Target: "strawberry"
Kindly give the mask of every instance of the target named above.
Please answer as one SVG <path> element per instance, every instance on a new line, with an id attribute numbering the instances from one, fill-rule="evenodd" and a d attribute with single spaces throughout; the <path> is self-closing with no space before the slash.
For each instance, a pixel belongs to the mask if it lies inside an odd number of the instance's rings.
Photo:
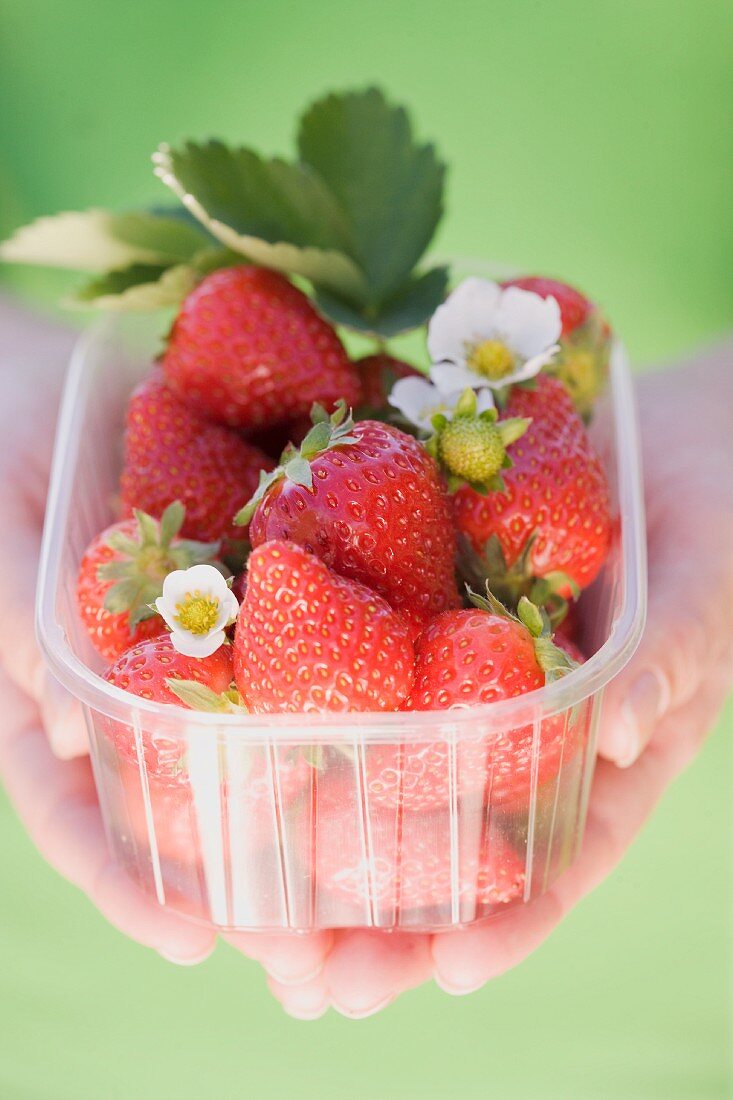
<path id="1" fill-rule="evenodd" d="M 524 862 L 502 837 L 493 833 L 486 844 L 468 844 L 459 848 L 452 863 L 449 813 L 419 814 L 389 812 L 370 808 L 368 832 L 364 832 L 361 813 L 355 805 L 351 786 L 325 783 L 318 786 L 315 870 L 318 891 L 362 909 L 366 906 L 401 912 L 436 909 L 450 905 L 454 891 L 465 920 L 475 917 L 477 909 L 504 905 L 521 897 L 524 880 Z"/>
<path id="2" fill-rule="evenodd" d="M 220 269 L 206 276 L 185 300 L 171 331 L 162 365 L 169 383 L 183 402 L 219 422 L 248 430 L 307 416 L 314 401 L 332 406 L 342 396 L 350 405 L 359 399 L 359 379 L 335 331 L 316 311 L 307 297 L 283 276 L 265 268 L 245 265 Z"/>
<path id="3" fill-rule="evenodd" d="M 298 451 L 286 454 L 284 464 L 263 478 L 253 498 L 237 519 L 250 523 L 250 537 L 253 547 L 273 539 L 293 541 L 320 557 L 335 572 L 373 588 L 396 609 L 405 613 L 418 631 L 431 616 L 460 604 L 454 577 L 455 540 L 449 502 L 436 464 L 419 442 L 392 426 L 372 421 L 352 422 L 342 404 L 329 420 L 322 410 L 316 412 L 316 423 Z"/>
<path id="4" fill-rule="evenodd" d="M 501 471 L 504 489 L 483 494 L 467 484 L 457 489 L 453 497 L 455 522 L 461 537 L 462 567 L 466 580 L 488 579 L 493 589 L 513 607 L 521 594 L 529 594 L 541 604 L 555 597 L 567 598 L 594 581 L 607 555 L 611 534 L 609 491 L 604 471 L 563 382 L 542 374 L 532 388 L 513 386 L 504 412 L 515 421 L 531 421 L 524 435 L 511 446 L 511 467 Z"/>
<path id="5" fill-rule="evenodd" d="M 127 413 L 124 464 L 121 480 L 121 494 L 124 507 L 129 514 L 136 507 L 158 517 L 177 498 L 184 503 L 186 512 L 182 533 L 188 537 L 206 540 L 231 539 L 241 540 L 247 532 L 233 525 L 233 517 L 255 488 L 261 470 L 270 471 L 274 465 L 267 456 L 230 429 L 212 423 L 183 403 L 169 389 L 160 370 L 155 370 L 133 393 Z"/>
<path id="6" fill-rule="evenodd" d="M 380 353 L 362 357 L 353 363 L 359 375 L 362 393 L 360 411 L 366 416 L 389 409 L 388 396 L 395 382 L 404 377 L 425 377 L 423 373 L 409 363 L 384 353 Z"/>
<path id="7" fill-rule="evenodd" d="M 502 286 L 513 286 L 533 292 L 544 298 L 553 297 L 560 308 L 562 327 L 559 352 L 548 369 L 562 380 L 570 391 L 577 409 L 585 419 L 589 418 L 596 400 L 605 385 L 608 373 L 611 341 L 611 330 L 600 309 L 576 289 L 557 280 L 530 276 L 505 281 Z"/>
<path id="8" fill-rule="evenodd" d="M 185 510 L 177 500 L 166 508 L 159 523 L 146 513 L 137 511 L 134 518 L 115 523 L 93 539 L 83 555 L 77 579 L 77 602 L 81 618 L 97 651 L 108 660 L 114 660 L 135 642 L 161 633 L 164 627 L 161 617 L 149 607 L 161 593 L 164 578 L 171 571 L 214 560 L 219 550 L 219 543 L 206 544 L 182 540 L 176 536 L 183 525 Z"/>
<path id="9" fill-rule="evenodd" d="M 163 633 L 134 645 L 119 657 L 105 674 L 105 679 L 116 687 L 149 701 L 192 708 L 170 688 L 169 681 L 195 681 L 218 696 L 228 691 L 232 681 L 232 661 L 231 646 L 225 645 L 208 657 L 201 659 L 183 656 L 174 647 L 168 633 Z M 175 737 L 166 729 L 157 734 L 145 728 L 143 732 L 143 750 L 146 767 L 150 775 L 159 782 L 178 783 L 187 781 L 184 760 L 185 742 Z M 133 730 L 122 722 L 108 720 L 107 733 L 121 757 L 134 762 L 138 759 Z"/>
<path id="10" fill-rule="evenodd" d="M 234 671 L 236 683 L 247 706 L 256 713 L 297 712 L 330 712 L 396 710 L 407 695 L 412 683 L 414 654 L 408 623 L 371 589 L 332 573 L 320 559 L 292 543 L 273 541 L 258 546 L 249 557 L 247 592 L 238 617 L 234 643 Z"/>
<path id="11" fill-rule="evenodd" d="M 525 597 L 520 601 L 518 617 L 511 614 L 488 593 L 486 598 L 471 595 L 475 608 L 445 613 L 432 621 L 417 643 L 414 687 L 402 709 L 409 711 L 465 709 L 523 695 L 574 669 L 578 650 L 562 650 L 551 641 L 543 615 Z M 497 736 L 485 735 L 457 741 L 455 762 L 451 761 L 451 743 L 434 739 L 426 744 L 370 746 L 366 752 L 366 782 L 369 796 L 376 805 L 403 806 L 412 810 L 431 810 L 449 805 L 452 774 L 460 797 L 480 792 L 496 806 L 525 804 L 530 794 L 533 758 L 537 755 L 537 782 L 539 786 L 556 777 L 562 761 L 574 754 L 583 733 L 576 725 L 566 731 L 563 714 L 543 721 L 537 754 L 533 726 L 525 726 Z"/>

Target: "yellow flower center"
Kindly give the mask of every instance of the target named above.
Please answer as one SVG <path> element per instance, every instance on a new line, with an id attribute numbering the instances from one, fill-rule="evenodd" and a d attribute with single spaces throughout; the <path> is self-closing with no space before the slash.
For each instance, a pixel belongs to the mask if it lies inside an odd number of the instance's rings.
<path id="1" fill-rule="evenodd" d="M 514 353 L 500 340 L 490 339 L 482 342 L 472 348 L 467 359 L 468 365 L 476 372 L 492 380 L 498 381 L 511 373 L 515 366 L 516 361 Z"/>
<path id="2" fill-rule="evenodd" d="M 220 607 L 219 600 L 204 596 L 199 590 L 186 594 L 184 600 L 176 605 L 176 613 L 175 618 L 182 628 L 192 634 L 202 636 L 208 634 L 216 625 Z"/>

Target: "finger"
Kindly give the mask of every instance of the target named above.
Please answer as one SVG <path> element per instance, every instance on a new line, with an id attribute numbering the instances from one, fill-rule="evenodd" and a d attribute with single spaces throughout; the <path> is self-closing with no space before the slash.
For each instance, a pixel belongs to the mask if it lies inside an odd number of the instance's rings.
<path id="1" fill-rule="evenodd" d="M 695 513 L 689 509 L 686 519 L 695 535 L 678 533 L 671 523 L 663 522 L 650 537 L 649 605 L 647 626 L 638 650 L 628 667 L 608 686 L 599 733 L 599 753 L 625 768 L 638 759 L 656 727 L 666 714 L 687 703 L 698 691 L 704 679 L 725 663 L 724 647 L 729 631 L 724 621 L 733 596 L 733 571 L 727 555 L 716 550 L 701 560 L 700 532 L 696 528 Z"/>
<path id="2" fill-rule="evenodd" d="M 296 1019 L 303 1020 L 314 1020 L 323 1016 L 329 1007 L 328 993 L 321 977 L 308 982 L 296 986 L 280 983 L 268 976 L 268 985 L 272 994 L 280 1003 L 287 1014 Z"/>
<path id="3" fill-rule="evenodd" d="M 216 936 L 210 929 L 193 924 L 162 908 L 137 888 L 112 859 L 107 847 L 90 766 L 86 759 L 60 763 L 52 754 L 40 726 L 36 706 L 4 675 L 0 674 L 0 688 L 5 716 L 0 743 L 0 774 L 19 815 L 44 858 L 62 875 L 85 892 L 92 902 L 115 927 L 140 943 L 156 950 L 168 958 L 187 963 L 199 961 L 212 951 Z"/>
<path id="4" fill-rule="evenodd" d="M 324 969 L 324 978 L 332 1006 L 343 1015 L 356 1019 L 372 1015 L 389 1005 L 397 995 L 432 978 L 432 961 L 430 951 L 430 936 L 424 934 L 356 929 L 341 932 L 337 937 Z"/>
<path id="5" fill-rule="evenodd" d="M 279 935 L 237 932 L 224 934 L 223 939 L 248 957 L 260 962 L 270 976 L 281 985 L 290 986 L 308 982 L 321 972 L 333 943 L 333 933 L 329 931 L 320 931 L 306 934 L 286 933 Z"/>

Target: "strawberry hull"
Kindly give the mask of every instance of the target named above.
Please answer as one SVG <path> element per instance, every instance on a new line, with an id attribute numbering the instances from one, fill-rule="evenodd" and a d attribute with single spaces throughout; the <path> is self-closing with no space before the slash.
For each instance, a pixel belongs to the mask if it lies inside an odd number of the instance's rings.
<path id="1" fill-rule="evenodd" d="M 156 335 L 129 323 L 87 333 L 74 357 L 61 416 L 44 541 L 38 603 L 39 638 L 52 673 L 84 706 L 101 809 L 112 853 L 140 888 L 166 908 L 221 929 L 282 931 L 344 926 L 437 930 L 471 924 L 541 895 L 573 860 L 581 843 L 593 770 L 596 727 L 603 690 L 632 654 L 641 633 L 645 610 L 644 531 L 631 382 L 622 349 L 613 350 L 609 390 L 599 413 L 603 461 L 610 488 L 613 524 L 610 551 L 596 580 L 583 595 L 578 632 L 587 663 L 558 681 L 522 696 L 463 710 L 319 715 L 200 713 L 130 695 L 103 679 L 104 661 L 94 649 L 76 607 L 76 576 L 83 551 L 94 535 L 115 519 L 112 509 L 122 456 L 110 441 L 121 440 L 128 396 L 148 369 Z M 159 772 L 162 749 L 174 766 L 170 776 Z"/>

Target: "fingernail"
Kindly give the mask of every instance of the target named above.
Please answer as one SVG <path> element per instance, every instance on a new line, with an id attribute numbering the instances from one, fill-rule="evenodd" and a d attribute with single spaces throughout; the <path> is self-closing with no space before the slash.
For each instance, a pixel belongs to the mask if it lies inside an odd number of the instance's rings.
<path id="1" fill-rule="evenodd" d="M 164 949 L 158 949 L 158 954 L 167 962 L 183 967 L 190 967 L 198 965 L 205 961 L 213 952 L 214 946 L 195 956 L 183 957 L 170 953 Z"/>
<path id="2" fill-rule="evenodd" d="M 280 985 L 289 986 L 295 986 L 304 984 L 316 978 L 323 971 L 323 964 L 321 963 L 314 969 L 307 973 L 298 973 L 284 974 L 268 966 L 265 967 L 266 971 L 270 977 Z"/>
<path id="3" fill-rule="evenodd" d="M 616 761 L 620 767 L 627 767 L 634 763 L 648 742 L 658 721 L 668 708 L 670 696 L 667 680 L 657 670 L 649 669 L 641 673 L 631 686 L 621 709 L 621 718 L 626 728 L 621 736 Z"/>
<path id="4" fill-rule="evenodd" d="M 434 979 L 439 988 L 451 996 L 465 996 L 477 992 L 487 983 L 483 980 L 476 983 L 472 983 L 464 985 L 455 983 L 443 978 L 440 974 L 436 973 Z"/>
<path id="5" fill-rule="evenodd" d="M 394 995 L 391 994 L 376 1003 L 366 1008 L 357 1009 L 349 1008 L 340 1005 L 336 1002 L 332 1000 L 332 1007 L 340 1014 L 350 1019 L 363 1019 L 373 1015 L 381 1011 L 390 1005 L 394 999 Z"/>

